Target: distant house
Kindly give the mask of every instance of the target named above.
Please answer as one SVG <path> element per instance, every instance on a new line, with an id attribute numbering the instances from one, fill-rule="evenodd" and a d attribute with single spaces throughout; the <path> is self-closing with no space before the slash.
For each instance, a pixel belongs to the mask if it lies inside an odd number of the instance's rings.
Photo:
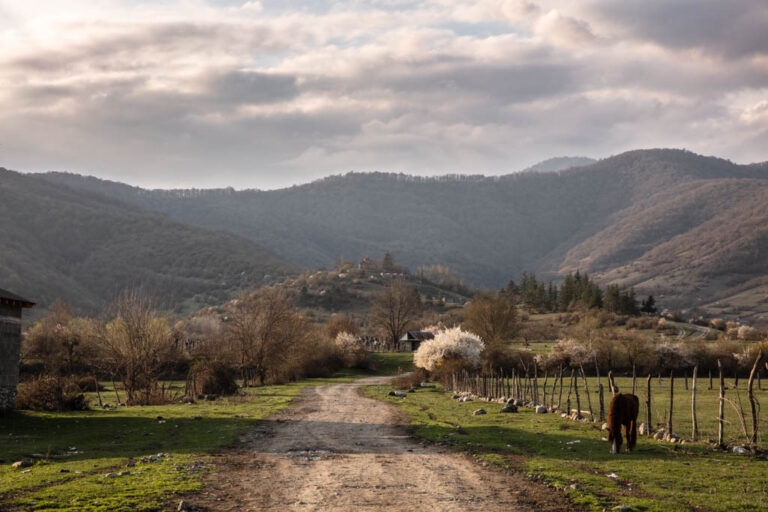
<path id="1" fill-rule="evenodd" d="M 0 288 L 0 413 L 9 411 L 14 408 L 17 390 L 19 371 L 21 336 L 21 317 L 22 309 L 34 307 L 34 303 Z"/>
<path id="2" fill-rule="evenodd" d="M 422 342 L 434 338 L 434 334 L 426 331 L 408 331 L 399 339 L 399 350 L 405 352 L 412 352 L 417 350 Z"/>

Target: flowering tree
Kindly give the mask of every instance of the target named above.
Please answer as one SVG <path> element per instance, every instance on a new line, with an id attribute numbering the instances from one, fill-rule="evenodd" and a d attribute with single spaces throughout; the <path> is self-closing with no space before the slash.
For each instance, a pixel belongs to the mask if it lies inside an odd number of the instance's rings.
<path id="1" fill-rule="evenodd" d="M 345 366 L 352 367 L 358 366 L 360 364 L 367 358 L 367 353 L 359 337 L 348 332 L 339 332 L 333 342 L 343 358 Z"/>
<path id="2" fill-rule="evenodd" d="M 479 366 L 482 360 L 481 354 L 485 346 L 484 342 L 476 335 L 470 332 L 464 331 L 458 327 L 444 330 L 437 333 L 434 339 L 423 341 L 414 356 L 414 364 L 429 371 L 435 371 L 449 361 L 454 361 L 460 363 L 464 366 L 473 367 Z"/>

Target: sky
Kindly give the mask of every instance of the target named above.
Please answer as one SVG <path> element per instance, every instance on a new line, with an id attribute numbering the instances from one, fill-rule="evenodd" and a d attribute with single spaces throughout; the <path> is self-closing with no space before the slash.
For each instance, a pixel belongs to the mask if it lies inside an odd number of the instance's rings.
<path id="1" fill-rule="evenodd" d="M 766 0 L 538 0 L 353 0 L 348 2 L 283 0 L 0 0 L 0 166 L 21 171 L 69 171 L 156 188 L 223 187 L 272 189 L 350 171 L 386 171 L 425 175 L 454 173 L 507 174 L 554 156 L 576 155 L 600 158 L 637 148 L 676 147 L 746 163 L 768 160 L 768 8 Z"/>

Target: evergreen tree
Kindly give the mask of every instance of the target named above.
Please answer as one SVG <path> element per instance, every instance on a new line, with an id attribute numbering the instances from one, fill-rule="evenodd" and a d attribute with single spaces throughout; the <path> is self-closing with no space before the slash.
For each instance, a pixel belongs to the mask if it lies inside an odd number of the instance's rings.
<path id="1" fill-rule="evenodd" d="M 657 309 L 655 306 L 655 300 L 653 296 L 649 295 L 646 300 L 642 301 L 641 312 L 649 314 L 653 314 L 657 313 Z"/>

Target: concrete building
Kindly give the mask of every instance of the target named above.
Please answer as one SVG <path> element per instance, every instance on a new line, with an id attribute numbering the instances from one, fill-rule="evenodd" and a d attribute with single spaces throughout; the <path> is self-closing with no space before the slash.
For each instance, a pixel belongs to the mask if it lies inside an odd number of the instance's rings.
<path id="1" fill-rule="evenodd" d="M 21 340 L 21 321 L 22 309 L 34 307 L 34 303 L 0 288 L 0 413 L 12 410 L 15 404 L 19 374 L 19 363 Z"/>

